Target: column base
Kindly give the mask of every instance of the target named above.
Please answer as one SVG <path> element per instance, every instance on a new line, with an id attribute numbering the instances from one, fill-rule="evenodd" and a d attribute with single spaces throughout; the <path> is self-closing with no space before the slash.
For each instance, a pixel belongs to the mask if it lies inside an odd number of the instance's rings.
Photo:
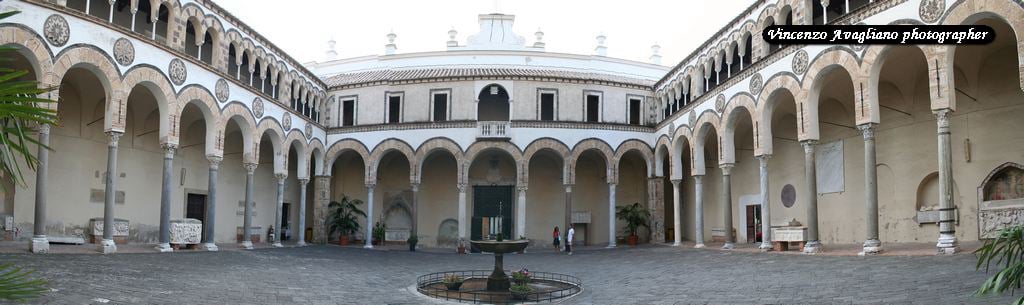
<path id="1" fill-rule="evenodd" d="M 298 241 L 296 245 L 299 247 L 305 247 L 307 245 L 303 240 L 299 240 L 301 241 Z"/>
<path id="2" fill-rule="evenodd" d="M 219 250 L 218 246 L 214 243 L 210 242 L 211 243 L 205 243 L 204 246 L 203 246 L 205 250 L 211 252 L 215 252 L 219 251 Z"/>
<path id="3" fill-rule="evenodd" d="M 678 241 L 674 241 L 676 242 L 673 242 L 672 246 L 674 247 L 678 247 L 682 245 L 682 243 Z"/>
<path id="4" fill-rule="evenodd" d="M 882 253 L 882 249 L 881 242 L 876 239 L 867 240 L 864 244 L 862 252 L 858 253 L 859 256 L 876 255 Z"/>
<path id="5" fill-rule="evenodd" d="M 254 249 L 253 245 L 251 241 L 242 241 L 244 242 L 240 243 L 240 247 L 247 250 L 251 250 Z"/>
<path id="6" fill-rule="evenodd" d="M 273 245 L 273 247 L 279 247 L 277 248 L 284 247 L 283 244 L 282 244 L 279 242 L 275 242 Z"/>
<path id="7" fill-rule="evenodd" d="M 761 252 L 768 252 L 772 250 L 773 248 L 771 241 L 763 241 L 758 247 Z"/>
<path id="8" fill-rule="evenodd" d="M 173 252 L 173 250 L 170 245 L 169 243 L 160 243 L 154 248 L 158 251 L 162 253 L 171 252 Z"/>
<path id="9" fill-rule="evenodd" d="M 103 239 L 99 245 L 97 250 L 101 253 L 106 254 L 110 254 L 115 253 L 117 252 L 117 248 L 115 243 L 114 240 L 110 239 Z"/>
<path id="10" fill-rule="evenodd" d="M 956 254 L 959 250 L 957 241 L 955 235 L 951 234 L 940 234 L 937 245 L 938 255 L 949 255 Z"/>
<path id="11" fill-rule="evenodd" d="M 49 244 L 48 240 L 46 236 L 41 236 L 39 237 L 32 237 L 30 244 L 30 252 L 37 254 L 44 254 L 48 252 L 49 248 Z"/>
<path id="12" fill-rule="evenodd" d="M 735 249 L 735 244 L 731 242 L 726 242 L 721 249 L 726 250 L 731 250 Z"/>
<path id="13" fill-rule="evenodd" d="M 366 244 L 362 247 L 365 249 L 370 249 L 374 248 L 372 244 Z"/>
<path id="14" fill-rule="evenodd" d="M 805 245 L 803 249 L 803 253 L 806 254 L 812 254 L 810 255 L 816 254 L 822 252 L 822 247 L 820 242 L 818 241 L 810 241 L 805 244 Z"/>
<path id="15" fill-rule="evenodd" d="M 694 245 L 694 248 L 699 249 L 705 248 L 705 244 L 700 242 Z"/>
<path id="16" fill-rule="evenodd" d="M 612 248 L 616 248 L 617 247 L 615 243 L 610 243 L 605 247 L 610 249 Z"/>

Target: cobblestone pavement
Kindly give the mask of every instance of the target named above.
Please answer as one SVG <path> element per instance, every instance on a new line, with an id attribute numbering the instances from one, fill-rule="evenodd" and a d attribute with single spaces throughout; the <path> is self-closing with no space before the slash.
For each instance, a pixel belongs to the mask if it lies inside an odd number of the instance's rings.
<path id="1" fill-rule="evenodd" d="M 793 303 L 835 304 L 869 303 L 904 304 L 1010 303 L 1008 298 L 986 299 L 971 297 L 971 293 L 985 277 L 985 273 L 974 271 L 974 255 L 907 257 L 847 257 L 788 255 L 701 250 L 660 246 L 580 251 L 571 256 L 540 252 L 505 256 L 506 268 L 515 269 L 525 266 L 532 270 L 569 274 L 581 278 L 585 289 L 583 293 L 564 302 L 574 304 L 659 304 L 722 303 L 742 304 Z M 121 303 L 135 304 L 154 303 L 166 304 L 197 303 L 316 304 L 333 303 L 356 304 L 437 303 L 411 292 L 416 276 L 426 273 L 453 270 L 489 269 L 493 262 L 492 256 L 398 251 L 370 250 L 332 246 L 245 251 L 98 255 L 94 254 L 0 254 L 0 263 L 11 262 L 37 270 L 38 274 L 50 281 L 52 292 L 35 302 L 56 304 Z"/>

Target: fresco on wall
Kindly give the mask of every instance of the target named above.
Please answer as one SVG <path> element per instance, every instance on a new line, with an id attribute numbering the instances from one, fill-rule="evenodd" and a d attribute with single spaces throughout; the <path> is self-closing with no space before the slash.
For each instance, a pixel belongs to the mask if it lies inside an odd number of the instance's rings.
<path id="1" fill-rule="evenodd" d="M 1006 200 L 1024 198 L 1024 170 L 1013 167 L 1007 167 L 1001 171 L 988 182 L 984 187 L 984 201 Z"/>

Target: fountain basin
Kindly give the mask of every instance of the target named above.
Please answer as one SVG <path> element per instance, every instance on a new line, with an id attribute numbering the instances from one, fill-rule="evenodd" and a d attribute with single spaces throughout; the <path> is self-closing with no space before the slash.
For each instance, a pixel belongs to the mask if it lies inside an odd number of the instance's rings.
<path id="1" fill-rule="evenodd" d="M 500 241 L 486 240 L 484 241 L 470 241 L 471 244 L 475 246 L 483 252 L 487 252 L 496 254 L 500 254 L 518 252 L 523 250 L 528 246 L 529 242 L 528 240 L 510 240 Z"/>

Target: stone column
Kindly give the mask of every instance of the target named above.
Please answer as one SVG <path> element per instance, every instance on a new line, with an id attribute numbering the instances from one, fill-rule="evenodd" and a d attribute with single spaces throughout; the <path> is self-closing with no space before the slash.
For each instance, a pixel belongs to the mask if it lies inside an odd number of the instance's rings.
<path id="1" fill-rule="evenodd" d="M 467 237 L 468 230 L 467 209 L 466 190 L 467 186 L 466 183 L 458 183 L 457 186 L 459 192 L 458 199 L 458 231 L 460 242 L 468 241 L 468 235 Z"/>
<path id="2" fill-rule="evenodd" d="M 313 240 L 317 243 L 323 244 L 326 243 L 328 238 L 325 224 L 328 212 L 328 206 L 331 200 L 330 188 L 331 176 L 315 176 L 314 181 L 314 206 L 313 235 Z"/>
<path id="3" fill-rule="evenodd" d="M 958 250 L 958 243 L 955 234 L 955 204 L 953 200 L 952 162 L 951 147 L 951 135 L 949 118 L 951 114 L 951 109 L 944 109 L 933 112 L 937 117 L 938 135 L 939 177 L 939 208 L 940 213 L 939 222 L 939 235 L 937 246 L 939 254 L 955 254 Z"/>
<path id="4" fill-rule="evenodd" d="M 651 243 L 665 243 L 664 212 L 664 177 L 648 177 L 648 209 L 651 216 L 650 218 Z"/>
<path id="5" fill-rule="evenodd" d="M 616 223 L 616 197 L 617 183 L 608 183 L 609 189 L 609 204 L 608 208 L 609 212 L 609 241 L 608 248 L 612 248 L 616 247 L 616 234 L 617 230 Z"/>
<path id="6" fill-rule="evenodd" d="M 119 138 L 124 133 L 116 131 L 108 131 L 107 134 L 109 136 L 107 165 L 105 179 L 104 223 L 102 240 L 98 250 L 105 254 L 114 253 L 118 250 L 113 239 L 114 215 L 114 208 L 116 193 L 117 159 L 117 155 Z"/>
<path id="7" fill-rule="evenodd" d="M 211 155 L 207 157 L 210 165 L 209 168 L 208 189 L 205 225 L 206 229 L 204 248 L 208 251 L 217 251 L 219 250 L 215 242 L 216 215 L 217 193 L 217 185 L 219 166 L 223 158 L 219 156 Z"/>
<path id="8" fill-rule="evenodd" d="M 771 157 L 771 155 L 764 154 L 756 157 L 759 161 L 760 191 L 759 195 L 761 207 L 762 242 L 759 248 L 763 251 L 770 251 L 772 248 L 772 243 L 770 219 L 770 200 L 768 195 L 769 191 L 768 161 Z"/>
<path id="9" fill-rule="evenodd" d="M 562 241 L 565 242 L 567 241 L 568 230 L 570 225 L 572 224 L 572 192 L 573 184 L 565 184 L 565 216 L 564 223 L 561 230 L 560 234 L 562 234 Z"/>
<path id="10" fill-rule="evenodd" d="M 364 248 L 370 249 L 373 248 L 372 241 L 372 233 L 374 226 L 374 196 L 375 184 L 368 183 L 366 184 L 367 190 L 367 216 L 365 238 L 365 243 Z"/>
<path id="11" fill-rule="evenodd" d="M 162 145 L 165 153 L 164 158 L 161 196 L 160 213 L 160 224 L 159 243 L 156 249 L 160 252 L 171 252 L 173 251 L 169 244 L 170 238 L 170 218 L 172 195 L 172 179 L 174 153 L 176 148 L 173 144 L 166 143 Z"/>
<path id="12" fill-rule="evenodd" d="M 297 245 L 301 247 L 306 245 L 305 238 L 306 216 L 307 188 L 309 180 L 308 178 L 299 178 L 299 183 L 300 195 L 299 202 L 300 200 L 299 209 L 298 229 L 297 238 L 298 238 Z"/>
<path id="13" fill-rule="evenodd" d="M 721 164 L 720 167 L 722 171 L 722 182 L 723 186 L 722 197 L 723 212 L 724 216 L 725 242 L 722 249 L 730 250 L 735 248 L 735 241 L 732 233 L 733 227 L 731 192 L 731 170 L 735 164 L 728 163 L 726 164 Z"/>
<path id="14" fill-rule="evenodd" d="M 30 243 L 30 252 L 40 254 L 47 253 L 49 249 L 46 226 L 46 194 L 47 182 L 48 160 L 48 153 L 50 125 L 46 124 L 39 125 L 38 138 L 39 143 L 37 153 L 38 165 L 36 179 L 33 238 Z"/>
<path id="15" fill-rule="evenodd" d="M 805 197 L 808 197 L 807 212 L 807 240 L 803 252 L 807 254 L 813 254 L 821 251 L 821 246 L 818 235 L 818 223 L 816 177 L 816 171 L 815 154 L 814 149 L 817 143 L 817 140 L 807 140 L 801 142 L 805 152 L 805 176 L 806 192 Z"/>
<path id="16" fill-rule="evenodd" d="M 253 196 L 254 188 L 254 172 L 259 164 L 255 163 L 244 163 L 243 166 L 246 171 L 245 199 L 244 211 L 242 240 L 241 247 L 245 249 L 253 249 L 253 246 L 250 235 L 252 218 L 252 211 L 254 207 L 254 200 Z"/>
<path id="17" fill-rule="evenodd" d="M 682 216 L 680 191 L 681 187 L 682 179 L 673 179 L 671 180 L 673 187 L 673 210 L 674 226 L 673 230 L 674 238 L 673 246 L 680 246 L 682 238 L 682 228 L 681 230 L 682 223 L 681 218 Z"/>
<path id="18" fill-rule="evenodd" d="M 285 183 L 287 176 L 286 174 L 274 174 L 277 182 L 277 188 L 276 209 L 274 222 L 273 247 L 282 247 L 281 238 L 283 236 L 282 221 L 281 217 L 283 212 L 283 204 L 285 188 Z"/>
<path id="19" fill-rule="evenodd" d="M 412 194 L 411 215 L 412 213 L 411 227 L 412 227 L 410 232 L 411 236 L 418 236 L 418 211 L 419 187 L 419 183 L 411 183 Z"/>
<path id="20" fill-rule="evenodd" d="M 695 191 L 695 248 L 705 248 L 704 239 L 703 206 L 703 186 L 702 181 L 703 175 L 694 175 Z"/>
<path id="21" fill-rule="evenodd" d="M 878 203 L 876 158 L 875 137 L 876 124 L 869 123 L 857 126 L 862 132 L 864 143 L 864 159 L 866 214 L 866 238 L 863 246 L 863 250 L 859 255 L 866 255 L 877 254 L 883 251 L 879 238 L 878 221 Z"/>
<path id="22" fill-rule="evenodd" d="M 518 186 L 517 185 L 518 197 L 516 208 L 516 234 L 518 235 L 513 238 L 525 237 L 526 231 L 526 197 L 527 185 L 522 185 Z"/>

